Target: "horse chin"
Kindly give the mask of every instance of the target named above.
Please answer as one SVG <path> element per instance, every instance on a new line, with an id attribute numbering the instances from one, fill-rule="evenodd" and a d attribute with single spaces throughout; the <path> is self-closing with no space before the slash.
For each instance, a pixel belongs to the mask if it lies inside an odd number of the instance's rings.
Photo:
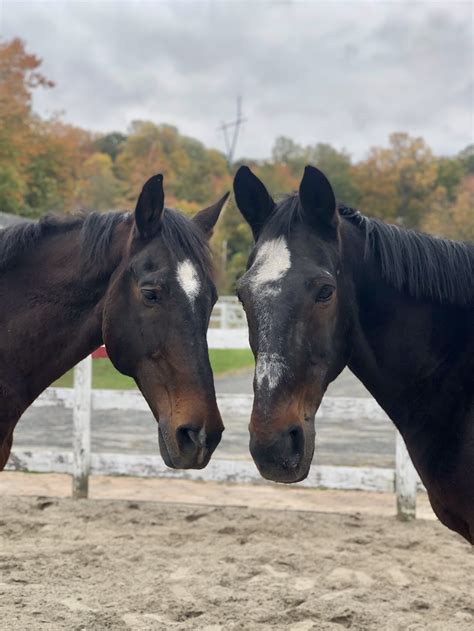
<path id="1" fill-rule="evenodd" d="M 301 466 L 294 470 L 281 467 L 275 467 L 269 468 L 265 467 L 261 467 L 256 463 L 258 469 L 263 478 L 274 482 L 288 484 L 292 484 L 297 483 L 305 479 L 309 475 L 310 466 Z"/>
<path id="2" fill-rule="evenodd" d="M 160 451 L 162 457 L 166 465 L 171 468 L 176 468 L 171 457 L 162 432 L 158 424 L 158 439 Z"/>
<path id="3" fill-rule="evenodd" d="M 299 459 L 293 459 L 275 454 L 266 454 L 260 455 L 252 453 L 253 458 L 259 472 L 263 478 L 279 483 L 290 484 L 298 483 L 308 477 L 313 457 L 315 444 L 314 439 L 314 424 L 305 427 L 305 443 L 303 452 Z"/>

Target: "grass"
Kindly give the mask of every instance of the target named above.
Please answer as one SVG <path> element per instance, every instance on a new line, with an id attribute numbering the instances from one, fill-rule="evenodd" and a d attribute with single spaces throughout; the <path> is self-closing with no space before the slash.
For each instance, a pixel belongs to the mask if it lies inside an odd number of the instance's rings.
<path id="1" fill-rule="evenodd" d="M 217 349 L 210 349 L 209 353 L 212 368 L 215 376 L 221 376 L 227 373 L 246 368 L 253 368 L 254 364 L 253 356 L 250 350 L 244 349 L 227 350 Z M 100 389 L 118 389 L 122 390 L 136 388 L 135 382 L 131 379 L 121 374 L 114 368 L 109 359 L 95 359 L 93 362 L 93 388 Z M 52 385 L 58 387 L 72 387 L 73 383 L 73 370 L 70 370 Z"/>
<path id="2" fill-rule="evenodd" d="M 221 375 L 238 370 L 246 368 L 254 368 L 254 357 L 250 350 L 244 349 L 225 350 L 221 349 L 210 349 L 209 352 L 211 365 L 214 375 Z"/>

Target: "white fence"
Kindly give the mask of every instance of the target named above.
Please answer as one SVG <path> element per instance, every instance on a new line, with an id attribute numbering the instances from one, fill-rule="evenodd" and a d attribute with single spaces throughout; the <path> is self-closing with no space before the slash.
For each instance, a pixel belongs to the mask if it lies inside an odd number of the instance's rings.
<path id="1" fill-rule="evenodd" d="M 238 300 L 235 296 L 221 296 L 215 306 L 211 315 L 210 324 L 210 328 L 220 328 L 224 329 L 239 328 L 246 328 L 247 324 L 244 310 Z"/>
<path id="2" fill-rule="evenodd" d="M 139 391 L 92 390 L 92 358 L 88 357 L 75 367 L 74 374 L 74 388 L 49 388 L 35 401 L 34 406 L 60 406 L 73 409 L 73 452 L 65 452 L 30 450 L 13 450 L 6 469 L 20 471 L 70 473 L 73 479 L 73 496 L 79 498 L 88 496 L 88 479 L 91 474 L 178 478 L 195 480 L 249 483 L 263 482 L 253 462 L 213 458 L 205 470 L 175 470 L 167 468 L 159 456 L 105 453 L 99 454 L 91 453 L 90 440 L 91 417 L 93 410 L 150 410 Z M 307 478 L 299 486 L 335 489 L 395 492 L 397 497 L 397 514 L 402 519 L 412 519 L 416 513 L 416 493 L 420 483 L 401 436 L 397 434 L 395 449 L 396 469 L 313 465 Z M 319 417 L 353 419 L 363 417 L 389 420 L 374 400 L 369 398 L 325 397 L 318 413 Z M 209 348 L 248 348 L 248 334 L 246 329 L 208 329 Z M 224 418 L 237 414 L 250 417 L 252 402 L 252 395 L 218 395 L 218 404 Z"/>

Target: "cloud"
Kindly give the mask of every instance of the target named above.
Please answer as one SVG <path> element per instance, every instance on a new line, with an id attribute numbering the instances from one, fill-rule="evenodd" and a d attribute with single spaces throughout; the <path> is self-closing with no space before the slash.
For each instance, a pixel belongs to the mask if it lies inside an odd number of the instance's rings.
<path id="1" fill-rule="evenodd" d="M 26 41 L 28 49 L 42 57 L 44 74 L 56 82 L 56 88 L 37 94 L 34 107 L 44 115 L 62 109 L 68 121 L 93 130 L 125 130 L 132 119 L 148 119 L 177 125 L 183 133 L 195 136 L 210 146 L 224 146 L 217 129 L 221 121 L 234 118 L 236 96 L 241 93 L 246 120 L 237 149 L 238 156 L 267 157 L 277 135 L 286 135 L 303 144 L 328 142 L 361 158 L 370 145 L 386 143 L 389 132 L 401 130 L 423 136 L 437 153 L 454 153 L 473 140 L 472 118 L 473 92 L 473 42 L 472 9 L 470 3 L 442 2 L 409 3 L 363 2 L 336 3 L 296 2 L 205 1 L 201 2 L 3 2 L 2 32 L 4 37 L 20 36 Z"/>

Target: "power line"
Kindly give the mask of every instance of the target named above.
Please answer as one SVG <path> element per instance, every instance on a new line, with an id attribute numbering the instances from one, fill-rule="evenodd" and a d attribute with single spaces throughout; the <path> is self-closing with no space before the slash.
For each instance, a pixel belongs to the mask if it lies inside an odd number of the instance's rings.
<path id="1" fill-rule="evenodd" d="M 223 135 L 228 164 L 231 166 L 233 161 L 238 140 L 241 125 L 248 120 L 242 117 L 242 96 L 237 96 L 237 114 L 235 120 L 227 123 L 223 122 L 218 129 Z M 233 130 L 231 135 L 230 130 Z"/>

